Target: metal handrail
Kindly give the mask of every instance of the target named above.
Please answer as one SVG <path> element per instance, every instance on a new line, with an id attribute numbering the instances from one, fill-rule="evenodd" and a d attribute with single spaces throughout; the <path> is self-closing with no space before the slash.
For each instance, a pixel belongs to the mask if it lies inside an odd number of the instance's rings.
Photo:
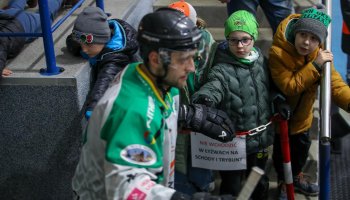
<path id="1" fill-rule="evenodd" d="M 54 32 L 68 17 L 85 2 L 83 1 L 85 0 L 81 0 L 75 4 L 69 11 L 70 12 L 66 13 L 66 15 L 61 18 L 57 23 L 52 26 L 52 32 Z M 102 0 L 100 0 L 95 1 L 98 2 Z"/>
<path id="2" fill-rule="evenodd" d="M 320 177 L 319 181 L 320 183 L 320 191 L 319 200 L 330 200 L 330 160 L 331 162 L 330 155 L 331 148 L 330 141 L 331 137 L 330 130 L 331 125 L 330 122 L 331 97 L 331 65 L 328 61 L 324 66 L 322 72 L 323 73 L 321 81 L 321 95 L 320 106 L 321 110 L 320 115 L 321 120 L 320 130 L 319 157 Z M 331 30 L 331 24 L 329 24 L 328 29 L 328 36 L 326 39 L 325 48 L 331 50 L 331 37 L 332 39 Z M 332 6 L 330 1 L 326 0 L 323 2 L 326 7 L 327 13 L 330 16 L 332 16 Z"/>
<path id="3" fill-rule="evenodd" d="M 59 74 L 64 71 L 64 69 L 56 65 L 56 60 L 55 56 L 53 39 L 52 34 L 72 13 L 82 5 L 85 0 L 80 0 L 72 7 L 68 13 L 64 16 L 55 24 L 51 27 L 50 15 L 48 5 L 48 0 L 38 0 L 39 7 L 40 19 L 41 23 L 42 31 L 41 33 L 0 33 L 0 37 L 42 37 L 43 39 L 45 53 L 46 65 L 46 69 L 44 68 L 40 69 L 40 73 L 43 75 L 55 75 Z M 96 0 L 96 6 L 104 10 L 104 5 L 103 0 Z"/>

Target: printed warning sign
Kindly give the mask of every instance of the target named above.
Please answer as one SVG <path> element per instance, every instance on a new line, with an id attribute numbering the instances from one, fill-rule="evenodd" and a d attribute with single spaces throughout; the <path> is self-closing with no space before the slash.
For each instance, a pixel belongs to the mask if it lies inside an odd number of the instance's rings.
<path id="1" fill-rule="evenodd" d="M 192 132 L 191 135 L 191 144 L 192 166 L 195 167 L 216 170 L 241 170 L 246 169 L 246 142 L 245 137 L 236 137 L 233 141 L 226 143 L 222 143 L 216 140 L 210 138 L 200 133 Z"/>

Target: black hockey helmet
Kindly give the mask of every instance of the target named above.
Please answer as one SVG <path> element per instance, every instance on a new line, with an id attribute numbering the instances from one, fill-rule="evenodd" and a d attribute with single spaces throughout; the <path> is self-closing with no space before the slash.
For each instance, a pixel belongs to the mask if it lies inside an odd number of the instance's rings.
<path id="1" fill-rule="evenodd" d="M 201 32 L 192 21 L 181 12 L 174 9 L 164 7 L 157 10 L 144 16 L 141 21 L 138 28 L 138 40 L 141 46 L 145 46 L 150 47 L 154 50 L 158 50 L 160 48 L 164 48 L 174 50 L 189 50 L 197 48 L 199 43 L 201 39 Z"/>

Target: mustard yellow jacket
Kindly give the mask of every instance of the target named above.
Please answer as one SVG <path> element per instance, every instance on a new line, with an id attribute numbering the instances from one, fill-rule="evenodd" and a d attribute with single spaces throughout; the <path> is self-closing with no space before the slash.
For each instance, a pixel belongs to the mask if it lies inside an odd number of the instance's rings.
<path id="1" fill-rule="evenodd" d="M 289 123 L 290 130 L 290 134 L 297 134 L 307 130 L 312 126 L 313 112 L 313 105 L 315 101 L 317 89 L 321 79 L 321 74 L 316 69 L 312 63 L 316 58 L 320 47 L 316 48 L 314 52 L 306 56 L 302 56 L 298 54 L 293 43 L 291 41 L 289 33 L 290 27 L 300 16 L 300 14 L 292 14 L 282 21 L 278 28 L 274 36 L 272 46 L 269 53 L 269 66 L 273 81 L 286 97 L 288 102 L 292 109 L 293 113 Z M 333 63 L 331 63 L 331 91 L 331 99 L 340 107 L 350 113 L 350 88 L 342 79 L 339 73 L 335 69 Z"/>

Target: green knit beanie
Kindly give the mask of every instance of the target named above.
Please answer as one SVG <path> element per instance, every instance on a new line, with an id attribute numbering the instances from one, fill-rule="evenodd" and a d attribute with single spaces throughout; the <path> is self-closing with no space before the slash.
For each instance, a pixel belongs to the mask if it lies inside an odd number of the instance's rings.
<path id="1" fill-rule="evenodd" d="M 254 16 L 254 15 L 247 11 L 243 10 L 239 10 L 231 14 L 229 18 L 226 20 L 225 25 L 225 37 L 227 38 L 231 32 L 236 31 L 241 31 L 245 32 L 249 34 L 253 37 L 255 41 L 258 39 L 258 24 Z"/>

